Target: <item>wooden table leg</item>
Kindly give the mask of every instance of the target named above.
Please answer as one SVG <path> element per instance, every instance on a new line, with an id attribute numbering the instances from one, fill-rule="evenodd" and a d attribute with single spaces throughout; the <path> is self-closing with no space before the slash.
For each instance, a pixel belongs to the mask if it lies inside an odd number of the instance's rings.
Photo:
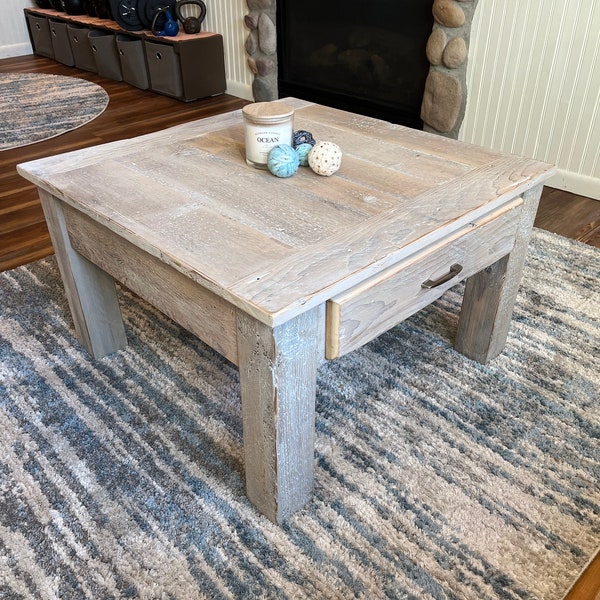
<path id="1" fill-rule="evenodd" d="M 455 346 L 463 354 L 482 363 L 486 363 L 502 352 L 505 345 L 511 321 L 514 304 L 520 283 L 522 272 L 532 228 L 543 186 L 539 186 L 530 190 L 523 195 L 524 204 L 521 219 L 516 234 L 515 244 L 510 254 L 468 279 L 466 283 Z"/>
<path id="2" fill-rule="evenodd" d="M 317 366 L 324 356 L 324 307 L 320 305 L 277 327 L 272 328 L 241 312 L 238 316 L 238 350 L 241 391 L 247 495 L 256 508 L 274 522 L 280 523 L 309 500 L 312 491 L 314 468 L 314 427 Z"/>
<path id="3" fill-rule="evenodd" d="M 39 194 L 71 311 L 78 339 L 91 355 L 98 358 L 122 348 L 126 346 L 126 336 L 121 316 L 113 278 L 101 269 L 83 257 L 72 248 L 60 200 L 40 188 Z"/>

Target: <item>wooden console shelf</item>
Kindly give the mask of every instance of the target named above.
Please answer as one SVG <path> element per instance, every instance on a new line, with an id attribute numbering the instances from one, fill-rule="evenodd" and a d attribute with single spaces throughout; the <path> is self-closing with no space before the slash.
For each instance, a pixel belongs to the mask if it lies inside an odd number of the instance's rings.
<path id="1" fill-rule="evenodd" d="M 119 81 L 124 81 L 142 89 L 147 89 L 185 101 L 189 101 L 224 93 L 226 88 L 224 64 L 223 38 L 220 34 L 209 32 L 194 34 L 180 33 L 173 37 L 154 36 L 150 31 L 128 31 L 119 26 L 115 21 L 82 15 L 73 15 L 49 9 L 28 8 L 24 9 L 33 50 L 37 54 L 51 58 L 66 65 L 96 72 L 105 77 Z"/>

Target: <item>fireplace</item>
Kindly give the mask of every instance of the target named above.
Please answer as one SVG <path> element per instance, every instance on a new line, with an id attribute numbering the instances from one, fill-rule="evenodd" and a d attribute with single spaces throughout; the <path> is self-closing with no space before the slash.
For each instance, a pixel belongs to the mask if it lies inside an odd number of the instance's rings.
<path id="1" fill-rule="evenodd" d="M 278 59 L 278 89 L 280 97 L 293 96 L 422 129 L 420 112 L 424 89 L 430 65 L 425 52 L 427 41 L 434 26 L 430 0 L 413 0 L 409 3 L 385 0 L 372 0 L 368 3 L 357 0 L 304 0 L 278 0 L 277 9 Z"/>
<path id="2" fill-rule="evenodd" d="M 471 24 L 478 0 L 411 0 L 405 3 L 394 0 L 372 0 L 367 3 L 353 0 L 246 0 L 249 11 L 244 21 L 250 31 L 245 43 L 249 66 L 254 74 L 253 93 L 255 101 L 269 101 L 280 97 L 293 96 L 401 124 L 457 138 L 466 105 L 466 67 Z"/>

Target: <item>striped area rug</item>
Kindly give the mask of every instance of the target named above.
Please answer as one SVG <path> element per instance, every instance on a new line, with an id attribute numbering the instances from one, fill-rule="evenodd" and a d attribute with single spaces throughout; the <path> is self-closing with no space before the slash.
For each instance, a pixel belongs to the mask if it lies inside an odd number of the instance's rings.
<path id="1" fill-rule="evenodd" d="M 126 290 L 119 291 L 130 344 L 127 349 L 98 361 L 91 360 L 74 339 L 66 301 L 53 258 L 0 274 L 0 598 L 78 599 L 83 598 L 235 598 L 344 599 L 351 598 L 474 599 L 560 599 L 600 544 L 600 292 L 600 253 L 593 248 L 536 230 L 505 353 L 486 366 L 471 362 L 451 349 L 460 301 L 460 288 L 359 351 L 320 367 L 317 404 L 316 482 L 313 501 L 280 528 L 258 515 L 245 498 L 237 369 Z"/>
<path id="2" fill-rule="evenodd" d="M 101 86 L 80 78 L 38 73 L 0 73 L 0 151 L 27 145 L 52 138 L 82 126 L 99 116 L 108 106 L 109 96 Z"/>

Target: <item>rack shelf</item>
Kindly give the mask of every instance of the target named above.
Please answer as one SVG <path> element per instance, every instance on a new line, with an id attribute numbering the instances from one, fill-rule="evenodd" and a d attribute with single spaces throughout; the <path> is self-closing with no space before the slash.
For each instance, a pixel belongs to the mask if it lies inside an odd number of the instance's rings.
<path id="1" fill-rule="evenodd" d="M 175 37 L 157 36 L 146 30 L 128 31 L 119 26 L 115 21 L 82 15 L 71 15 L 50 9 L 24 8 L 31 43 L 35 53 L 81 69 L 97 72 L 102 76 L 173 97 L 185 102 L 224 93 L 226 89 L 223 42 L 222 35 L 211 32 L 202 32 L 195 34 L 178 33 Z"/>

